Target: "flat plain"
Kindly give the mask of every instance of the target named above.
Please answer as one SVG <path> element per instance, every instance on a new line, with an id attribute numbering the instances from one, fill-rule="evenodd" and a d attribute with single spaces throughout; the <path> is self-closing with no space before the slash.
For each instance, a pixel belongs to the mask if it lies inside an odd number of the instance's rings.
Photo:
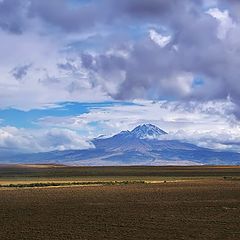
<path id="1" fill-rule="evenodd" d="M 41 182 L 104 181 L 126 181 L 141 180 L 147 183 L 98 185 L 72 186 L 71 184 L 66 187 L 61 186 L 55 187 L 0 187 L 0 239 L 8 240 L 23 239 L 50 239 L 54 240 L 97 239 L 166 239 L 240 239 L 240 167 L 221 166 L 195 167 L 87 167 L 44 166 L 25 166 L 1 166 L 0 171 L 0 184 L 31 183 Z"/>

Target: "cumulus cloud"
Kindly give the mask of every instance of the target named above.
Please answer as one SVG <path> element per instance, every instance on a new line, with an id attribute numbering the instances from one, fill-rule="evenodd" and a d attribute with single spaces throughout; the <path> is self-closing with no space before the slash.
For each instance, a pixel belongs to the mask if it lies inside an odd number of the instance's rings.
<path id="1" fill-rule="evenodd" d="M 150 37 L 152 41 L 153 41 L 161 47 L 165 47 L 170 41 L 171 40 L 171 36 L 164 36 L 158 33 L 153 29 L 150 29 L 149 32 Z"/>
<path id="2" fill-rule="evenodd" d="M 211 130 L 207 130 L 203 131 L 195 130 L 188 132 L 189 131 L 180 130 L 176 132 L 171 132 L 171 133 L 167 135 L 162 137 L 161 140 L 178 140 L 196 144 L 196 145 L 207 148 L 220 150 L 235 151 L 240 152 L 240 140 L 239 133 L 240 135 L 240 130 L 239 126 L 236 126 L 232 128 L 229 128 L 227 132 L 226 129 L 218 129 L 218 131 Z"/>
<path id="3" fill-rule="evenodd" d="M 195 1 L 185 0 L 181 1 L 149 0 L 116 1 L 110 0 L 81 2 L 61 0 L 46 1 L 28 0 L 2 0 L 0 4 L 0 13 L 1 43 L 0 50 L 2 58 L 0 86 L 6 94 L 0 97 L 5 99 L 0 103 L 2 107 L 14 106 L 27 108 L 57 101 L 83 101 L 89 100 L 89 94 L 94 100 L 121 99 L 125 100 L 138 98 L 149 99 L 169 99 L 180 100 L 193 99 L 198 101 L 231 98 L 236 105 L 235 113 L 238 117 L 240 102 L 240 91 L 238 82 L 239 66 L 238 52 L 240 47 L 238 39 L 240 35 L 239 14 L 239 1 L 231 1 L 221 0 L 211 1 L 199 0 Z M 26 101 L 18 101 L 27 94 L 35 103 L 28 107 Z M 195 78 L 202 77 L 202 84 L 195 84 Z M 25 69 L 28 63 L 32 64 L 31 69 Z M 24 81 L 16 82 L 19 77 Z"/>
<path id="4" fill-rule="evenodd" d="M 61 44 L 58 40 L 54 41 L 55 38 L 51 39 L 45 36 L 40 36 L 35 33 L 31 33 L 20 35 L 10 35 L 3 31 L 0 31 L 1 42 L 0 49 L 0 69 L 1 73 L 0 82 L 0 96 L 1 100 L 0 104 L 0 108 L 13 107 L 24 109 L 38 108 L 50 104 L 65 101 L 98 101 L 110 99 L 103 90 L 102 92 L 101 86 L 93 83 L 92 79 L 87 78 L 87 75 L 81 67 L 80 58 L 76 56 L 73 61 L 70 55 L 59 52 Z"/>
<path id="5" fill-rule="evenodd" d="M 219 21 L 218 33 L 218 37 L 221 39 L 222 39 L 226 38 L 228 33 L 231 28 L 235 28 L 236 27 L 234 23 L 233 22 L 232 18 L 229 16 L 229 12 L 227 11 L 228 10 L 222 11 L 217 8 L 212 8 L 206 13 L 208 13 Z"/>
<path id="6" fill-rule="evenodd" d="M 117 107 L 93 110 L 89 113 L 76 117 L 61 119 L 46 118 L 41 120 L 41 124 L 52 124 L 51 129 L 61 124 L 75 133 L 63 132 L 59 129 L 51 132 L 34 133 L 17 129 L 1 129 L 2 146 L 12 145 L 17 148 L 21 142 L 26 146 L 33 141 L 36 150 L 49 149 L 40 141 L 35 140 L 37 135 L 48 142 L 52 149 L 78 146 L 79 142 L 71 142 L 72 137 L 80 140 L 73 127 L 86 126 L 87 136 L 91 137 L 100 132 L 89 124 L 97 119 L 104 133 L 108 134 L 124 129 L 128 129 L 142 122 L 152 122 L 172 132 L 169 136 L 197 141 L 204 138 L 210 144 L 202 135 L 204 131 L 211 137 L 213 146 L 221 147 L 238 146 L 238 125 L 233 115 L 240 119 L 240 87 L 239 83 L 240 65 L 239 55 L 240 47 L 240 4 L 238 0 L 229 1 L 225 0 L 170 0 L 123 0 L 119 1 L 109 0 L 96 1 L 46 0 L 0 0 L 0 108 L 13 107 L 24 110 L 44 107 L 58 102 L 77 101 L 136 100 L 156 100 L 155 104 L 144 102 L 135 106 Z M 63 142 L 52 143 L 57 133 L 65 135 Z M 218 135 L 217 131 L 222 134 L 226 129 L 232 129 L 231 134 Z M 196 134 L 198 140 L 190 139 L 189 131 Z M 185 132 L 180 135 L 176 133 L 181 127 Z M 14 141 L 13 135 L 19 136 L 19 142 Z M 225 141 L 217 141 L 217 136 Z M 196 127 L 199 133 L 193 132 Z"/>
<path id="7" fill-rule="evenodd" d="M 87 141 L 87 139 L 79 135 L 75 132 L 70 130 L 64 129 L 56 129 L 54 128 L 46 130 L 33 130 L 21 129 L 14 127 L 8 126 L 0 128 L 0 150 L 5 149 L 9 151 L 9 152 L 13 151 L 18 152 L 38 152 L 58 150 L 76 149 L 80 149 L 91 148 L 92 144 Z"/>
<path id="8" fill-rule="evenodd" d="M 134 105 L 120 106 L 96 107 L 88 113 L 73 117 L 48 117 L 40 119 L 38 123 L 43 127 L 57 127 L 70 129 L 74 131 L 84 129 L 84 134 L 89 139 L 96 137 L 101 134 L 108 136 L 115 134 L 123 130 L 130 130 L 140 124 L 147 123 L 151 123 L 156 125 L 169 133 L 169 134 L 163 137 L 166 139 L 175 139 L 194 143 L 200 146 L 219 149 L 229 149 L 240 150 L 238 144 L 240 133 L 240 125 L 232 113 L 235 105 L 230 101 L 210 101 L 202 103 L 196 102 L 172 102 L 162 101 L 158 102 L 144 101 L 136 100 Z"/>
<path id="9" fill-rule="evenodd" d="M 116 62 L 112 62 L 111 69 L 118 73 L 119 79 L 112 75 L 115 85 L 114 92 L 109 91 L 109 94 L 116 99 L 132 99 L 136 98 L 157 99 L 193 99 L 201 101 L 206 100 L 231 98 L 238 107 L 239 101 L 239 86 L 238 81 L 239 71 L 238 67 L 239 63 L 236 53 L 240 47 L 238 39 L 240 27 L 237 19 L 231 17 L 228 11 L 215 8 L 204 11 L 199 5 L 187 3 L 188 8 L 184 8 L 184 1 L 180 3 L 182 8 L 177 8 L 180 15 L 178 21 L 171 15 L 167 19 L 159 17 L 160 24 L 166 24 L 166 26 L 172 33 L 171 42 L 162 44 L 162 35 L 158 35 L 155 31 L 151 30 L 150 39 L 146 38 L 136 42 L 129 48 L 128 57 L 122 57 Z M 108 81 L 109 77 L 103 71 L 103 66 L 105 59 L 114 58 L 114 55 L 107 54 L 98 56 L 95 54 L 92 58 L 92 62 L 91 67 L 84 65 L 89 71 L 99 75 L 108 82 L 112 83 L 113 80 Z M 142 7 L 148 5 L 144 1 L 138 4 L 131 1 L 128 6 L 126 2 L 127 10 L 132 9 L 133 15 L 141 12 L 144 17 L 155 17 L 154 12 Z M 203 80 L 201 85 L 195 85 L 194 79 L 200 75 Z M 171 9 L 171 3 L 165 9 Z M 160 4 L 161 1 L 157 1 L 153 3 Z M 164 3 L 160 6 L 164 9 Z"/>
<path id="10" fill-rule="evenodd" d="M 0 128 L 0 150 L 5 149 L 17 151 L 32 152 L 73 149 L 83 149 L 93 147 L 90 140 L 101 135 L 110 136 L 124 130 L 130 130 L 143 123 L 151 123 L 168 132 L 168 135 L 162 137 L 162 139 L 173 140 L 178 140 L 193 143 L 199 146 L 217 149 L 240 151 L 240 126 L 238 121 L 233 114 L 234 105 L 230 100 L 224 101 L 210 101 L 202 103 L 191 101 L 192 102 L 166 101 L 150 101 L 136 100 L 131 104 L 120 104 L 104 106 L 95 106 L 90 108 L 88 112 L 75 116 L 52 117 L 50 116 L 40 118 L 35 123 L 39 127 L 36 129 L 31 129 L 19 128 L 8 126 Z"/>

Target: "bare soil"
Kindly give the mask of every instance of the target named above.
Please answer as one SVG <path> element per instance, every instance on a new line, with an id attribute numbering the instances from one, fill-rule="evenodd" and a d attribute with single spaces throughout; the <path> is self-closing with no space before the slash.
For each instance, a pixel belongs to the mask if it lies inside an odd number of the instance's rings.
<path id="1" fill-rule="evenodd" d="M 18 189 L 12 188 L 0 190 L 0 240 L 6 240 L 82 240 L 108 239 L 151 240 L 196 239 L 207 240 L 211 239 L 240 240 L 240 181 L 236 181 L 220 179 L 204 179 L 196 181 L 180 181 L 150 184 L 139 184 L 115 186 L 84 186 L 47 188 L 28 188 Z"/>

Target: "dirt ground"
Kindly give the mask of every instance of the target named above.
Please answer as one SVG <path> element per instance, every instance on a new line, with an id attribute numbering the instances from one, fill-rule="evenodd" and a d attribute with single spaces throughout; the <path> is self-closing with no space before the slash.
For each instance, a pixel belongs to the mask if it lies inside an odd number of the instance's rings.
<path id="1" fill-rule="evenodd" d="M 102 240 L 106 239 L 153 240 L 193 239 L 210 240 L 218 239 L 231 240 L 240 240 L 240 181 L 206 179 L 197 181 L 170 182 L 158 184 L 139 184 L 119 186 L 87 186 L 48 188 L 0 189 L 0 240 L 7 240 L 51 240 L 93 240 L 97 239 Z"/>

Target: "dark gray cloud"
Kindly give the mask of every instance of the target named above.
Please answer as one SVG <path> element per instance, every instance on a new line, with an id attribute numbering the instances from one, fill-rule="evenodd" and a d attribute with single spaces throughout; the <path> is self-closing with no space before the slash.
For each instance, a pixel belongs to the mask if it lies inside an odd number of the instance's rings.
<path id="1" fill-rule="evenodd" d="M 88 44 L 91 38 L 76 40 L 81 42 L 81 49 L 77 48 L 72 42 L 66 42 L 76 54 L 81 54 L 82 67 L 89 73 L 93 87 L 98 85 L 111 96 L 116 99 L 131 99 L 135 98 L 158 99 L 171 99 L 186 100 L 193 99 L 201 101 L 206 100 L 231 98 L 240 107 L 240 86 L 239 82 L 240 70 L 240 61 L 239 57 L 240 49 L 240 4 L 238 0 L 219 0 L 210 7 L 218 8 L 222 11 L 227 10 L 225 18 L 228 12 L 231 19 L 222 26 L 218 20 L 206 12 L 210 2 L 206 0 L 173 0 L 169 1 L 163 0 L 124 0 L 80 1 L 60 0 L 2 0 L 0 4 L 0 26 L 3 30 L 17 34 L 34 31 L 32 21 L 40 25 L 45 35 L 54 35 L 57 29 L 63 38 L 72 34 L 90 32 L 94 32 L 96 36 L 100 36 L 102 32 L 107 32 L 107 37 L 102 36 L 98 43 L 105 46 L 99 50 L 96 37 L 92 43 L 94 54 L 84 49 L 84 40 Z M 166 46 L 161 47 L 146 34 L 149 29 L 171 35 L 171 40 Z M 70 60 L 65 63 L 57 64 L 58 69 L 74 73 L 79 72 L 78 66 L 74 65 Z M 20 79 L 27 75 L 28 65 L 16 68 L 12 72 L 15 78 Z M 225 28 L 225 36 L 219 37 L 219 27 Z M 194 78 L 202 78 L 201 84 L 194 84 Z M 141 35 L 139 38 L 139 31 L 146 31 Z M 236 106 L 236 116 L 240 112 Z M 228 26 L 232 22 L 233 26 Z"/>
<path id="2" fill-rule="evenodd" d="M 202 0 L 198 0 L 194 1 L 186 0 L 179 1 L 175 0 L 170 1 L 160 0 L 130 0 L 114 1 L 112 0 L 90 1 L 84 4 L 79 1 L 79 5 L 70 0 L 17 0 L 3 0 L 0 4 L 0 11 L 1 15 L 0 20 L 2 28 L 18 33 L 22 32 L 26 24 L 33 19 L 37 18 L 48 24 L 49 24 L 67 32 L 78 31 L 85 31 L 91 28 L 101 26 L 108 26 L 116 23 L 117 24 L 128 26 L 128 24 L 135 20 L 154 21 L 171 24 L 177 24 L 183 17 L 189 13 L 188 9 L 191 8 L 191 14 L 196 16 L 201 9 Z"/>
<path id="3" fill-rule="evenodd" d="M 121 22 L 121 24 L 128 25 L 128 18 L 132 19 L 134 18 L 138 19 L 144 16 L 149 17 L 155 16 L 159 19 L 162 15 L 167 16 L 170 11 L 174 8 L 174 3 L 179 6 L 175 0 L 170 4 L 162 0 L 138 1 L 134 0 L 130 1 L 120 1 L 104 0 L 100 2 L 98 1 L 91 1 L 87 4 L 81 4 L 74 7 L 69 3 L 72 1 L 60 0 L 50 0 L 52 1 L 44 0 L 41 1 L 37 0 L 32 0 L 29 9 L 29 17 L 36 17 L 53 26 L 57 27 L 62 30 L 67 32 L 76 31 L 85 31 L 95 26 L 108 25 Z"/>
<path id="4" fill-rule="evenodd" d="M 65 63 L 61 63 L 57 64 L 58 68 L 65 71 L 72 71 L 73 72 L 78 70 L 71 62 L 67 62 Z"/>
<path id="5" fill-rule="evenodd" d="M 95 4 L 94 5 L 90 4 L 86 4 L 79 6 L 74 7 L 70 5 L 70 1 L 62 0 L 40 0 L 42 1 L 36 0 L 32 0 L 29 9 L 29 17 L 37 17 L 41 19 L 45 22 L 57 27 L 67 32 L 72 31 L 86 30 L 88 28 L 94 26 L 97 22 L 96 18 L 98 11 Z"/>
<path id="6" fill-rule="evenodd" d="M 140 0 L 142 1 L 134 0 L 129 1 L 125 0 L 115 2 L 110 0 L 107 0 L 109 6 L 110 6 L 114 9 L 115 7 L 115 11 L 122 15 L 128 16 L 130 18 L 137 18 L 142 19 L 142 18 L 154 20 L 153 19 L 161 20 L 169 23 L 174 21 L 173 19 L 177 20 L 179 16 L 182 16 L 188 12 L 190 7 L 191 14 L 197 14 L 201 9 L 202 1 L 200 0 L 193 1 L 187 0 L 178 1 L 178 0 L 167 1 L 163 0 Z"/>
<path id="7" fill-rule="evenodd" d="M 74 6 L 70 4 L 72 0 L 50 0 L 52 1 L 44 0 L 2 0 L 0 3 L 0 26 L 1 28 L 10 32 L 18 34 L 23 32 L 24 30 L 28 30 L 29 24 L 32 20 L 38 19 L 43 22 L 49 25 L 60 29 L 67 32 L 78 31 L 82 31 L 86 30 L 91 27 L 95 26 L 101 19 L 105 14 L 99 12 L 98 4 L 83 4 L 79 6 L 78 5 Z"/>
<path id="8" fill-rule="evenodd" d="M 29 69 L 31 68 L 32 64 L 25 64 L 27 65 L 19 66 L 15 67 L 11 72 L 11 74 L 16 78 L 14 79 L 21 80 L 27 75 Z"/>
<path id="9" fill-rule="evenodd" d="M 238 106 L 240 101 L 239 68 L 240 60 L 237 53 L 240 51 L 240 44 L 237 40 L 240 36 L 240 28 L 238 20 L 239 13 L 237 13 L 230 7 L 228 8 L 229 14 L 235 16 L 233 20 L 236 26 L 228 31 L 223 39 L 218 38 L 219 33 L 220 22 L 216 19 L 208 14 L 204 8 L 204 1 L 197 1 L 193 3 L 186 1 L 153 1 L 121 1 L 116 4 L 119 12 L 125 15 L 128 19 L 132 18 L 140 19 L 144 18 L 155 23 L 158 21 L 159 25 L 163 25 L 168 29 L 172 36 L 171 43 L 162 48 L 152 41 L 148 39 L 135 42 L 127 58 L 122 57 L 122 59 L 116 62 L 112 61 L 111 69 L 118 69 L 125 72 L 125 79 L 119 83 L 118 93 L 111 95 L 118 99 L 144 98 L 163 99 L 161 98 L 210 100 L 211 99 L 225 99 L 229 96 Z M 106 59 L 114 58 L 108 54 L 104 57 L 102 56 L 95 57 L 95 70 L 102 75 L 105 65 Z M 194 86 L 194 81 L 189 81 L 188 87 L 185 81 L 187 72 L 192 75 L 192 80 L 200 75 L 203 79 L 203 83 L 199 86 Z M 227 6 L 226 2 L 220 1 L 219 7 Z M 94 62 L 89 55 L 88 62 Z M 93 68 L 91 64 L 89 68 L 92 72 Z M 86 67 L 86 61 L 83 59 L 84 66 Z M 184 76 L 178 80 L 180 75 Z M 237 7 L 239 2 L 235 2 Z"/>
<path id="10" fill-rule="evenodd" d="M 28 3 L 24 0 L 21 1 L 17 0 L 4 0 L 0 1 L 0 27 L 5 30 L 17 34 L 22 33 L 25 27 L 25 10 L 27 6 L 26 3 Z"/>
<path id="11" fill-rule="evenodd" d="M 169 98 L 189 97 L 191 92 L 187 90 L 183 80 L 177 80 L 178 76 L 185 78 L 188 73 L 199 75 L 215 77 L 211 64 L 215 63 L 219 65 L 221 61 L 219 49 L 223 47 L 219 42 L 217 35 L 217 21 L 204 12 L 200 17 L 195 19 L 193 24 L 187 25 L 188 21 L 192 20 L 192 16 L 185 22 L 179 23 L 177 28 L 172 30 L 174 30 L 171 43 L 167 46 L 163 48 L 159 47 L 156 43 L 150 40 L 148 36 L 144 39 L 135 43 L 128 53 L 129 57 L 108 54 L 104 55 L 102 54 L 94 58 L 93 56 L 85 54 L 82 59 L 84 67 L 104 75 L 114 70 L 125 71 L 125 80 L 120 83 L 118 91 L 113 97 L 118 99 L 145 98 Z M 212 53 L 207 49 L 212 48 Z M 178 50 L 173 47 L 176 45 Z M 213 43 L 217 45 L 212 46 Z"/>

